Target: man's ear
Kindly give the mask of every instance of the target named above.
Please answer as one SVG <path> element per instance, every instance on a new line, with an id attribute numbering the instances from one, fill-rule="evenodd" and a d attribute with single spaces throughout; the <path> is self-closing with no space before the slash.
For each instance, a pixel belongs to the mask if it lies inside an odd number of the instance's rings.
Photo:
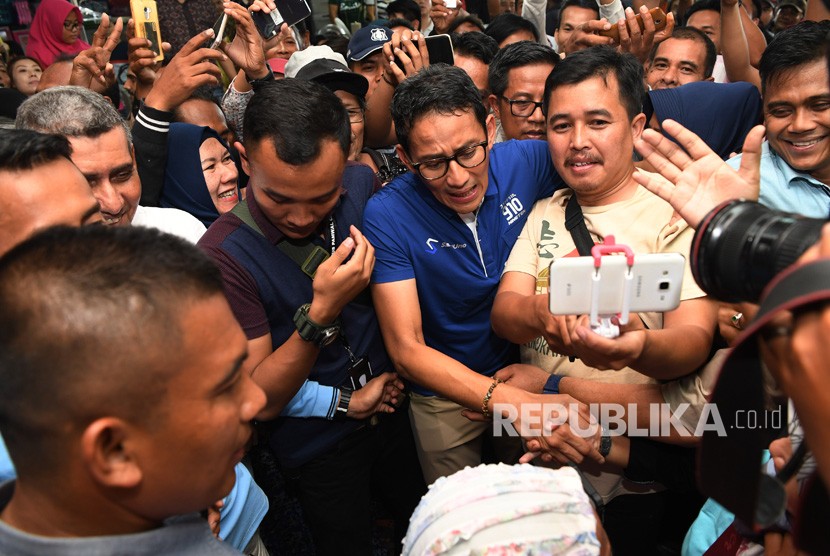
<path id="1" fill-rule="evenodd" d="M 81 437 L 81 446 L 83 461 L 88 472 L 98 484 L 108 488 L 131 489 L 139 486 L 144 476 L 136 450 L 138 446 L 135 437 L 135 428 L 122 420 L 114 417 L 104 417 L 96 420 L 87 426 Z"/>
<path id="2" fill-rule="evenodd" d="M 401 162 L 406 166 L 409 171 L 415 172 L 411 162 L 406 152 L 400 144 L 396 144 L 396 151 Z"/>
<path id="3" fill-rule="evenodd" d="M 234 145 L 240 156 L 243 171 L 249 176 L 251 176 L 250 165 L 245 148 L 240 141 L 235 141 Z"/>
<path id="4" fill-rule="evenodd" d="M 487 135 L 488 143 L 488 150 L 491 149 L 494 144 L 496 137 L 497 128 L 496 127 L 495 118 L 493 114 L 489 114 L 486 119 L 485 123 L 485 127 Z"/>
<path id="5" fill-rule="evenodd" d="M 495 116 L 500 119 L 500 112 L 498 98 L 495 94 L 489 94 L 490 107 Z"/>
<path id="6" fill-rule="evenodd" d="M 714 82 L 715 80 L 714 76 L 709 76 L 709 77 L 704 79 L 703 81 L 705 81 Z"/>
<path id="7" fill-rule="evenodd" d="M 632 136 L 635 141 L 640 138 L 645 127 L 646 121 L 645 114 L 639 113 L 632 121 L 631 126 L 632 132 Z"/>

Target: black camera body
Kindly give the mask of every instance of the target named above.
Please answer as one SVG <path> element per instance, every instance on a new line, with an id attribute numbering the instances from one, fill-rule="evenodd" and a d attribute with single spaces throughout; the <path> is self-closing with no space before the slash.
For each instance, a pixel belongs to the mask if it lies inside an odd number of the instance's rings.
<path id="1" fill-rule="evenodd" d="M 774 277 L 797 260 L 805 251 L 819 240 L 822 227 L 827 221 L 769 209 L 755 202 L 738 200 L 725 203 L 711 211 L 702 221 L 695 234 L 692 245 L 690 262 L 694 278 L 702 289 L 718 300 L 729 302 L 758 302 L 764 289 Z"/>

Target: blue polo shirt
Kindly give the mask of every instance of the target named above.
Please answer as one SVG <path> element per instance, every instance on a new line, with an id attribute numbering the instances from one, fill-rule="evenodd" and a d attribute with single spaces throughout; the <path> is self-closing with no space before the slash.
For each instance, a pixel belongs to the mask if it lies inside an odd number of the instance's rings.
<path id="1" fill-rule="evenodd" d="M 230 212 L 222 215 L 214 222 L 198 244 L 214 259 L 222 274 L 226 295 L 237 319 L 250 340 L 270 333 L 273 349 L 277 349 L 296 331 L 293 318 L 298 307 L 313 299 L 312 280 L 277 246 L 285 237 L 268 219 L 256 202 L 252 193 L 246 198 L 252 217 L 264 234 L 259 234 Z M 331 387 L 348 386 L 350 360 L 342 341 L 336 341 L 321 349 L 309 375 L 310 381 L 302 389 L 303 398 L 316 393 L 326 407 L 326 411 L 318 412 L 316 417 L 281 416 L 272 423 L 270 439 L 271 446 L 280 463 L 287 467 L 297 467 L 334 448 L 338 442 L 363 424 L 358 420 L 329 421 L 324 416 L 330 413 Z M 393 369 L 384 347 L 368 288 L 345 306 L 340 316 L 342 331 L 356 356 L 369 356 L 374 376 Z M 363 210 L 376 185 L 374 173 L 364 165 L 348 163 L 342 178 L 343 194 L 333 212 L 336 244 L 342 243 L 349 235 L 350 224 L 360 228 L 363 220 Z M 313 241 L 325 250 L 330 247 L 323 239 L 314 237 Z"/>
<path id="2" fill-rule="evenodd" d="M 762 146 L 760 168 L 760 189 L 759 202 L 767 207 L 783 211 L 791 212 L 814 218 L 826 219 L 830 217 L 830 188 L 808 174 L 799 172 L 793 168 L 770 147 L 768 142 L 764 142 Z M 727 161 L 728 165 L 735 169 L 739 168 L 742 154 Z"/>
<path id="3" fill-rule="evenodd" d="M 482 374 L 489 376 L 516 359 L 515 345 L 495 335 L 490 324 L 490 313 L 504 265 L 534 203 L 564 185 L 555 171 L 545 141 L 512 141 L 493 145 L 489 158 L 489 185 L 475 219 L 478 247 L 472 231 L 459 215 L 439 202 L 415 174 L 409 173 L 397 178 L 370 199 L 365 211 L 363 232 L 375 248 L 376 260 L 372 281 L 379 284 L 415 278 L 422 316 L 422 328 L 426 344 Z M 413 384 L 413 391 L 428 395 L 432 393 Z"/>

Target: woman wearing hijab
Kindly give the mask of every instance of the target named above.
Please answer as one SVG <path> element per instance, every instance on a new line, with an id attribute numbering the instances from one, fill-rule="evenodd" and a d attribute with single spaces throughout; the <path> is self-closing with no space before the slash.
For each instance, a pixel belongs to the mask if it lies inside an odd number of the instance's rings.
<path id="1" fill-rule="evenodd" d="M 80 39 L 80 29 L 83 24 L 83 20 L 79 8 L 65 0 L 43 0 L 37 9 L 30 31 L 27 54 L 38 61 L 44 69 L 53 63 L 60 54 L 76 54 L 91 47 L 89 44 Z"/>
<path id="2" fill-rule="evenodd" d="M 231 210 L 239 202 L 238 171 L 227 144 L 212 128 L 174 122 L 170 127 L 168 142 L 168 156 L 164 182 L 160 202 L 161 206 L 181 209 L 196 217 L 207 227 L 222 214 Z"/>

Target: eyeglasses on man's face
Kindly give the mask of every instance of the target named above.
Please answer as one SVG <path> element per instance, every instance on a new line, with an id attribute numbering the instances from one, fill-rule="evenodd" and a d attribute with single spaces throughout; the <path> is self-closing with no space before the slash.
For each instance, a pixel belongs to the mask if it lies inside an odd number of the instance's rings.
<path id="1" fill-rule="evenodd" d="M 412 164 L 413 168 L 417 171 L 422 178 L 429 181 L 441 178 L 448 172 L 450 162 L 454 161 L 462 167 L 468 169 L 476 167 L 483 163 L 486 158 L 488 141 L 489 140 L 485 140 L 480 143 L 463 148 L 457 151 L 453 155 L 446 157 L 438 157 Z"/>
<path id="2" fill-rule="evenodd" d="M 528 117 L 532 115 L 537 108 L 544 111 L 543 106 L 545 102 L 541 101 L 538 102 L 524 99 L 515 100 L 502 96 L 502 97 L 510 106 L 511 115 L 518 117 Z"/>

